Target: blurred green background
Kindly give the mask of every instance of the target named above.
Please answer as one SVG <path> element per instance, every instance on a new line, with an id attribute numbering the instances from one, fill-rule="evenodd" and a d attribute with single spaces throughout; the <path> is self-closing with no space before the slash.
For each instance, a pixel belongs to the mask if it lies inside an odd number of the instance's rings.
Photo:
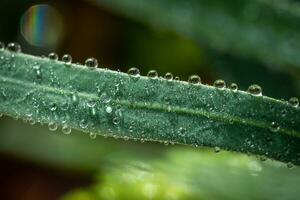
<path id="1" fill-rule="evenodd" d="M 235 81 L 243 91 L 251 84 L 256 83 L 262 87 L 264 95 L 286 100 L 292 96 L 300 96 L 300 69 L 296 61 L 300 55 L 297 49 L 300 20 L 297 1 L 264 1 L 260 0 L 204 1 L 159 0 L 152 1 L 124 0 L 108 1 L 104 0 L 44 1 L 20 0 L 1 0 L 0 5 L 0 41 L 7 43 L 15 41 L 21 44 L 23 52 L 35 55 L 46 55 L 51 52 L 56 52 L 61 56 L 66 53 L 71 54 L 75 63 L 83 63 L 87 57 L 96 57 L 102 67 L 125 72 L 129 67 L 138 67 L 145 76 L 150 69 L 156 69 L 162 77 L 167 71 L 185 81 L 192 74 L 200 74 L 203 84 L 212 84 L 215 79 L 223 79 L 229 84 Z M 67 136 L 58 131 L 52 132 L 44 125 L 30 125 L 19 120 L 2 117 L 0 121 L 0 199 L 58 199 L 75 200 L 104 199 L 285 199 L 299 199 L 300 171 L 298 167 L 290 166 L 263 158 L 223 151 L 216 153 L 212 149 L 144 143 L 133 141 L 124 141 L 98 137 L 93 141 L 84 133 L 73 132 Z M 265 36 L 263 31 L 265 27 L 270 35 L 268 42 L 273 42 L 269 46 L 263 42 L 252 50 L 250 37 L 254 43 Z M 201 7 L 206 8 L 209 15 L 201 16 Z M 240 12 L 241 6 L 248 8 Z M 194 16 L 184 21 L 188 15 Z M 240 13 L 247 19 L 243 21 Z M 266 50 L 266 57 L 261 57 Z M 232 30 L 237 30 L 226 36 Z M 286 10 L 285 3 L 289 6 Z M 269 51 L 274 46 L 274 51 Z"/>

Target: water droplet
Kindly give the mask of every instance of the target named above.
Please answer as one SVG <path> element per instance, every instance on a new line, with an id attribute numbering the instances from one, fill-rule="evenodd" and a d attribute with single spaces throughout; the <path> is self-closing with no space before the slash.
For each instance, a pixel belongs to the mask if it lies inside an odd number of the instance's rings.
<path id="1" fill-rule="evenodd" d="M 21 52 L 21 46 L 17 43 L 9 43 L 7 46 L 7 50 L 8 50 L 12 52 L 18 53 Z"/>
<path id="2" fill-rule="evenodd" d="M 57 107 L 56 103 L 52 103 L 54 102 L 50 103 L 50 109 L 51 111 L 55 111 L 57 108 Z"/>
<path id="3" fill-rule="evenodd" d="M 224 80 L 220 79 L 219 79 L 215 81 L 213 85 L 218 88 L 222 89 L 226 87 L 226 84 Z"/>
<path id="4" fill-rule="evenodd" d="M 4 43 L 0 41 L 0 51 L 4 50 L 5 46 L 5 44 Z"/>
<path id="5" fill-rule="evenodd" d="M 112 111 L 112 107 L 108 106 L 106 107 L 106 111 L 109 115 Z"/>
<path id="6" fill-rule="evenodd" d="M 158 76 L 158 74 L 156 70 L 150 70 L 147 75 L 148 77 L 153 78 L 157 78 Z"/>
<path id="7" fill-rule="evenodd" d="M 251 85 L 250 85 L 247 91 L 251 94 L 257 96 L 261 96 L 262 94 L 262 89 L 259 85 L 255 84 Z"/>
<path id="8" fill-rule="evenodd" d="M 108 103 L 112 100 L 111 99 L 105 92 L 102 94 L 101 93 L 100 100 L 104 103 Z"/>
<path id="9" fill-rule="evenodd" d="M 62 61 L 68 64 L 70 64 L 72 62 L 72 58 L 71 55 L 67 54 L 65 54 L 64 56 L 63 54 Z"/>
<path id="10" fill-rule="evenodd" d="M 58 55 L 56 53 L 52 52 L 53 53 L 49 53 L 48 58 L 52 60 L 58 60 Z"/>
<path id="11" fill-rule="evenodd" d="M 91 108 L 95 107 L 96 103 L 96 101 L 95 100 L 91 100 L 87 102 L 87 106 Z"/>
<path id="12" fill-rule="evenodd" d="M 280 129 L 280 127 L 278 123 L 274 122 L 272 122 L 270 128 L 271 131 L 274 132 L 278 132 Z"/>
<path id="13" fill-rule="evenodd" d="M 32 118 L 29 118 L 28 120 L 29 124 L 33 125 L 37 122 Z"/>
<path id="14" fill-rule="evenodd" d="M 197 75 L 191 75 L 188 80 L 189 83 L 194 84 L 200 84 L 201 82 L 201 78 Z"/>
<path id="15" fill-rule="evenodd" d="M 229 87 L 231 90 L 236 91 L 238 90 L 238 85 L 235 83 L 231 83 L 231 85 Z"/>
<path id="16" fill-rule="evenodd" d="M 176 76 L 175 79 L 176 81 L 180 81 L 180 77 Z"/>
<path id="17" fill-rule="evenodd" d="M 70 134 L 72 130 L 71 127 L 70 127 L 66 124 L 65 123 L 62 127 L 62 132 L 67 135 L 69 135 Z"/>
<path id="18" fill-rule="evenodd" d="M 75 93 L 72 93 L 72 102 L 74 103 L 78 103 L 78 97 L 79 99 L 77 92 L 73 92 Z"/>
<path id="19" fill-rule="evenodd" d="M 51 122 L 49 123 L 48 124 L 48 128 L 50 131 L 54 131 L 57 130 L 58 127 L 56 123 L 52 122 Z"/>
<path id="20" fill-rule="evenodd" d="M 289 104 L 295 107 L 297 107 L 299 104 L 299 99 L 296 97 L 291 97 L 289 100 Z"/>
<path id="21" fill-rule="evenodd" d="M 93 58 L 88 58 L 87 60 L 86 58 L 85 65 L 86 66 L 90 68 L 97 68 L 98 67 L 98 63 L 97 59 Z"/>
<path id="22" fill-rule="evenodd" d="M 97 135 L 96 133 L 92 133 L 92 131 L 89 135 L 91 139 L 96 139 Z"/>
<path id="23" fill-rule="evenodd" d="M 221 148 L 216 146 L 214 149 L 215 152 L 218 153 L 219 153 L 221 149 L 219 149 Z"/>
<path id="24" fill-rule="evenodd" d="M 83 129 L 87 128 L 88 125 L 87 120 L 83 119 L 79 122 L 81 123 L 79 124 L 82 129 L 83 127 Z"/>
<path id="25" fill-rule="evenodd" d="M 170 81 L 173 80 L 173 74 L 168 72 L 168 73 L 165 74 L 164 78 Z"/>
<path id="26" fill-rule="evenodd" d="M 0 113 L 0 118 L 4 116 L 2 115 L 4 114 Z"/>
<path id="27" fill-rule="evenodd" d="M 130 68 L 129 70 L 128 68 L 127 74 L 129 74 L 129 75 L 138 77 L 140 74 L 140 72 L 138 68 Z"/>
<path id="28" fill-rule="evenodd" d="M 113 119 L 113 123 L 116 125 L 118 125 L 120 122 L 120 118 L 118 117 L 114 117 Z"/>

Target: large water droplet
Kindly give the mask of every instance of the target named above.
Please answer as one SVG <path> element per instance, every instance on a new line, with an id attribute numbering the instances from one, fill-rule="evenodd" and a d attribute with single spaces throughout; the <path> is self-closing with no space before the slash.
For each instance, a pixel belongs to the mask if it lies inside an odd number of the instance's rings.
<path id="1" fill-rule="evenodd" d="M 215 152 L 218 153 L 221 151 L 220 147 L 216 146 L 214 149 Z"/>
<path id="2" fill-rule="evenodd" d="M 170 81 L 173 80 L 173 74 L 168 72 L 168 73 L 165 74 L 164 78 Z"/>
<path id="3" fill-rule="evenodd" d="M 257 96 L 261 96 L 262 94 L 262 89 L 259 85 L 255 84 L 251 85 L 250 85 L 247 91 L 251 94 Z"/>
<path id="4" fill-rule="evenodd" d="M 299 104 L 299 99 L 296 97 L 291 97 L 289 100 L 289 104 L 295 107 L 297 107 Z"/>
<path id="5" fill-rule="evenodd" d="M 70 127 L 66 124 L 65 123 L 62 127 L 62 132 L 67 135 L 69 135 L 70 134 L 72 130 L 71 127 Z"/>
<path id="6" fill-rule="evenodd" d="M 92 68 L 97 68 L 98 67 L 98 63 L 97 59 L 93 58 L 88 58 L 87 60 L 86 58 L 85 64 L 87 67 Z"/>
<path id="7" fill-rule="evenodd" d="M 147 75 L 148 77 L 153 78 L 157 78 L 158 76 L 158 74 L 156 70 L 150 70 Z"/>
<path id="8" fill-rule="evenodd" d="M 67 54 L 65 54 L 64 56 L 63 54 L 62 61 L 65 62 L 67 64 L 71 64 L 72 60 L 72 59 L 71 55 Z"/>
<path id="9" fill-rule="evenodd" d="M 52 60 L 58 60 L 58 54 L 57 54 L 53 52 L 51 53 L 49 53 L 48 58 Z"/>
<path id="10" fill-rule="evenodd" d="M 9 43 L 7 46 L 7 50 L 8 50 L 12 52 L 18 53 L 21 52 L 21 46 L 17 43 Z"/>
<path id="11" fill-rule="evenodd" d="M 140 75 L 140 72 L 138 68 L 130 68 L 129 70 L 128 68 L 127 74 L 131 75 L 132 76 L 136 76 L 136 77 Z"/>
<path id="12" fill-rule="evenodd" d="M 200 84 L 201 82 L 201 78 L 197 75 L 191 75 L 188 80 L 189 83 L 194 84 Z"/>
<path id="13" fill-rule="evenodd" d="M 232 83 L 229 87 L 231 90 L 236 91 L 238 90 L 238 85 L 236 83 Z"/>
<path id="14" fill-rule="evenodd" d="M 50 131 L 54 131 L 57 130 L 58 127 L 56 123 L 52 122 L 51 122 L 49 123 L 48 124 L 48 128 Z"/>
<path id="15" fill-rule="evenodd" d="M 213 85 L 218 88 L 222 89 L 226 87 L 226 84 L 224 80 L 220 79 L 219 79 L 215 81 Z"/>

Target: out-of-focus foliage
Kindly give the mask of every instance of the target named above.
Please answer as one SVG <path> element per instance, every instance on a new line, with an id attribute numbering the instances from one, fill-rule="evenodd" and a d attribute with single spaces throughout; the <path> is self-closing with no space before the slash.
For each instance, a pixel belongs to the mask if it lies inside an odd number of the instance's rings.
<path id="1" fill-rule="evenodd" d="M 109 200 L 116 199 L 120 200 L 133 199 L 151 199 L 155 200 L 162 199 L 179 199 L 183 200 L 202 199 L 226 199 L 230 200 L 247 199 L 251 200 L 260 199 L 284 199 L 297 200 L 300 194 L 298 189 L 300 172 L 299 168 L 289 169 L 281 164 L 274 162 L 261 162 L 252 157 L 226 152 L 215 153 L 207 150 L 198 151 L 188 148 L 171 148 L 162 159 L 157 159 L 153 161 L 137 159 L 130 160 L 116 165 L 107 167 L 97 178 L 99 182 L 90 187 L 81 189 L 66 195 L 62 200 L 83 200 L 94 199 Z"/>

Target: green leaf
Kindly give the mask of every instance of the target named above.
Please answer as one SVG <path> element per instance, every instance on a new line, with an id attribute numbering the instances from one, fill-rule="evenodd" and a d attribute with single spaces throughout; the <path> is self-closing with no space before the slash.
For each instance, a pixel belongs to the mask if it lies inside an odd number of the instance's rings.
<path id="1" fill-rule="evenodd" d="M 271 63 L 272 65 L 293 66 L 299 69 L 300 63 L 300 49 L 299 45 L 300 39 L 299 34 L 300 28 L 300 15 L 298 2 L 284 1 L 260 0 L 234 0 L 229 2 L 226 0 L 154 0 L 150 1 L 146 0 L 88 0 L 94 3 L 108 8 L 119 14 L 122 14 L 132 19 L 166 30 L 172 30 L 189 37 L 200 43 L 223 52 L 229 52 L 234 55 L 257 60 L 263 63 Z"/>
<path id="2" fill-rule="evenodd" d="M 219 155 L 207 150 L 195 151 L 194 149 L 182 148 L 169 148 L 169 150 L 163 158 L 152 160 L 151 161 L 139 159 L 128 159 L 124 162 L 114 166 L 109 166 L 102 171 L 97 177 L 98 181 L 91 186 L 78 189 L 67 194 L 62 199 L 66 200 L 101 199 L 139 199 L 143 200 L 150 199 L 156 200 L 161 199 L 202 199 L 231 199 L 279 199 L 298 199 L 300 193 L 298 189 L 300 181 L 299 179 L 300 169 L 297 167 L 290 169 L 278 162 L 260 161 L 248 156 L 226 152 L 220 152 Z"/>
<path id="3" fill-rule="evenodd" d="M 79 65 L 70 64 L 46 58 L 41 58 L 19 53 L 0 51 L 0 113 L 19 118 L 48 123 L 50 129 L 56 129 L 56 124 L 61 125 L 64 133 L 69 134 L 72 128 L 88 132 L 93 139 L 97 134 L 111 137 L 144 141 L 158 141 L 166 144 L 175 143 L 198 146 L 202 145 L 261 155 L 298 165 L 300 164 L 300 111 L 299 107 L 291 105 L 286 102 L 259 95 L 258 87 L 251 87 L 252 94 L 242 91 L 166 79 L 146 77 L 138 75 L 137 69 L 130 70 L 131 75 L 106 69 L 97 69 Z M 224 82 L 220 81 L 215 84 L 221 87 Z M 198 79 L 194 76 L 193 82 Z"/>

